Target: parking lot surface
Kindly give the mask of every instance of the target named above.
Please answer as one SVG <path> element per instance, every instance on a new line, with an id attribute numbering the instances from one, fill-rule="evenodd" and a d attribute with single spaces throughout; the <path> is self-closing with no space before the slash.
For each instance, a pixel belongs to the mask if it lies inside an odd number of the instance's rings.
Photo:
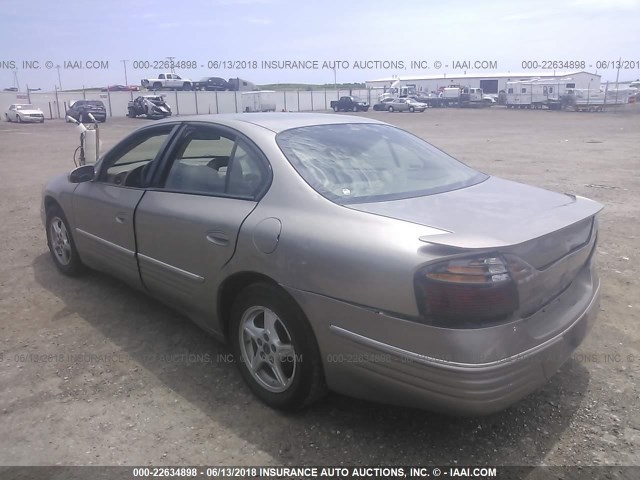
<path id="1" fill-rule="evenodd" d="M 99 272 L 72 279 L 58 274 L 49 255 L 40 218 L 40 191 L 51 175 L 73 169 L 72 153 L 78 144 L 78 131 L 61 120 L 29 125 L 0 122 L 0 252 L 0 465 L 174 465 L 183 464 L 274 465 L 278 464 L 349 465 L 369 464 L 558 465 L 640 464 L 640 402 L 637 395 L 640 372 L 640 251 L 640 114 L 597 114 L 539 111 L 431 109 L 413 114 L 374 112 L 360 114 L 390 122 L 412 132 L 483 172 L 557 191 L 587 196 L 604 204 L 597 257 L 602 283 L 601 311 L 598 322 L 581 347 L 543 389 L 501 413 L 481 418 L 458 418 L 366 402 L 332 394 L 320 404 L 294 415 L 273 411 L 253 397 L 230 359 L 230 349 L 204 334 L 197 326 L 150 298 Z M 147 120 L 111 119 L 100 127 L 104 150 Z"/>

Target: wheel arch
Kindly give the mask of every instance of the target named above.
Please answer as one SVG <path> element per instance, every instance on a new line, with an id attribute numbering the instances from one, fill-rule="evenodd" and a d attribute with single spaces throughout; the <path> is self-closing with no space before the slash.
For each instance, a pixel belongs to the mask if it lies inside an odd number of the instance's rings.
<path id="1" fill-rule="evenodd" d="M 57 207 L 61 209 L 64 212 L 61 205 L 53 196 L 48 194 L 49 195 L 46 195 L 43 201 L 44 203 L 45 212 L 47 212 L 53 207 Z"/>
<path id="2" fill-rule="evenodd" d="M 220 324 L 224 338 L 228 341 L 229 327 L 231 316 L 231 312 L 233 304 L 238 295 L 248 286 L 257 283 L 266 283 L 276 287 L 286 294 L 297 306 L 297 302 L 272 278 L 264 274 L 253 271 L 244 271 L 235 273 L 225 279 L 218 288 L 217 299 L 217 311 Z"/>

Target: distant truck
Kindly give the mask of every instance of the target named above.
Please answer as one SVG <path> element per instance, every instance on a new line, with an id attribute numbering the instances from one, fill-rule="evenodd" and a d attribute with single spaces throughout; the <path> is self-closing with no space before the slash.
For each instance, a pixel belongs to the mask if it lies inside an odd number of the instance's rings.
<path id="1" fill-rule="evenodd" d="M 193 82 L 187 78 L 183 78 L 174 73 L 160 73 L 157 78 L 147 79 L 143 79 L 141 82 L 142 87 L 149 89 L 156 90 L 168 89 L 175 90 L 192 90 L 193 86 Z"/>
<path id="2" fill-rule="evenodd" d="M 249 81 L 237 77 L 235 78 L 229 78 L 228 83 L 227 81 L 229 87 L 228 90 L 233 91 L 256 91 L 258 90 L 257 86 L 253 83 Z"/>
<path id="3" fill-rule="evenodd" d="M 442 106 L 475 107 L 482 107 L 491 106 L 495 101 L 494 99 L 488 96 L 484 95 L 482 88 L 472 87 L 447 87 L 442 90 L 441 101 Z"/>
<path id="4" fill-rule="evenodd" d="M 342 96 L 339 100 L 330 102 L 330 106 L 335 112 L 344 111 L 351 111 L 355 112 L 362 111 L 366 112 L 369 108 L 369 103 L 355 96 Z"/>

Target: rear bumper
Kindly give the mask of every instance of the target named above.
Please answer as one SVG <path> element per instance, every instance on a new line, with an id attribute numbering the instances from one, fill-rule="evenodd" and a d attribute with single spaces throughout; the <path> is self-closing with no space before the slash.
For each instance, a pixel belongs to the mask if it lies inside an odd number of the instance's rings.
<path id="1" fill-rule="evenodd" d="M 544 385 L 580 344 L 593 325 L 599 309 L 599 281 L 594 273 L 587 271 L 589 285 L 582 284 L 582 300 L 575 305 L 578 309 L 556 307 L 555 313 L 563 316 L 550 321 L 555 326 L 561 321 L 562 328 L 548 329 L 544 335 L 539 324 L 530 329 L 524 323 L 539 320 L 534 317 L 509 325 L 514 337 L 507 336 L 492 328 L 454 331 L 410 322 L 309 293 L 289 290 L 308 315 L 318 339 L 328 386 L 334 391 L 367 400 L 465 415 L 485 415 L 502 410 Z M 511 342 L 519 336 L 518 345 L 523 345 L 522 337 L 530 340 L 529 348 L 487 361 L 482 358 L 496 357 L 494 352 L 476 350 L 488 336 L 496 347 L 495 352 L 508 351 Z M 417 345 L 443 345 L 435 355 Z M 574 301 L 569 292 L 565 301 L 569 304 Z M 465 361 L 450 360 L 465 357 Z"/>

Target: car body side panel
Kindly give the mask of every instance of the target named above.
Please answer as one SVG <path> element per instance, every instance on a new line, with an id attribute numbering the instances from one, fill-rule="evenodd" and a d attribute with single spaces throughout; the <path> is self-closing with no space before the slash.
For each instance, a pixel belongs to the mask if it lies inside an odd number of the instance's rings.
<path id="1" fill-rule="evenodd" d="M 44 199 L 48 197 L 52 199 L 59 204 L 62 209 L 65 213 L 70 226 L 73 228 L 75 223 L 75 219 L 73 213 L 72 204 L 73 193 L 78 184 L 73 184 L 68 181 L 68 173 L 62 173 L 55 176 L 48 181 L 43 190 L 42 193 L 43 202 L 41 204 L 41 218 L 44 226 L 46 218 L 44 206 Z"/>
<path id="2" fill-rule="evenodd" d="M 222 280 L 221 270 L 234 254 L 239 230 L 243 221 L 255 207 L 255 202 L 246 200 L 151 190 L 147 192 L 137 208 L 135 221 L 140 271 L 144 285 L 154 295 L 176 304 L 182 310 L 187 312 L 200 324 L 204 318 L 208 318 L 207 330 L 221 331 L 216 318 L 216 293 Z"/>
<path id="3" fill-rule="evenodd" d="M 136 245 L 133 220 L 135 208 L 144 194 L 143 189 L 128 188 L 92 181 L 78 184 L 73 197 L 73 211 L 75 222 L 73 233 L 78 250 L 83 261 L 89 266 L 115 275 L 136 288 L 141 288 L 136 257 L 135 258 Z"/>

